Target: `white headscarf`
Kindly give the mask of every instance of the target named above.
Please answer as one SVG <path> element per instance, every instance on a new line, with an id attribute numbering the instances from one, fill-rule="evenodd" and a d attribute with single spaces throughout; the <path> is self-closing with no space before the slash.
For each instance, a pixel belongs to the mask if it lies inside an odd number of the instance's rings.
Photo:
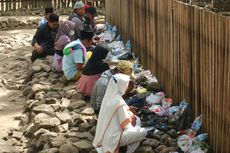
<path id="1" fill-rule="evenodd" d="M 131 122 L 130 118 L 134 116 L 133 115 L 130 111 L 128 111 L 129 108 L 123 99 L 122 96 L 125 92 L 128 87 L 129 81 L 130 79 L 128 75 L 120 74 L 116 74 L 111 78 L 104 96 L 99 114 L 98 120 L 97 124 L 95 137 L 93 143 L 94 147 L 97 149 L 98 153 L 104 153 L 109 152 L 114 153 L 118 152 L 119 144 L 120 139 L 123 131 L 124 131 L 124 126 Z"/>

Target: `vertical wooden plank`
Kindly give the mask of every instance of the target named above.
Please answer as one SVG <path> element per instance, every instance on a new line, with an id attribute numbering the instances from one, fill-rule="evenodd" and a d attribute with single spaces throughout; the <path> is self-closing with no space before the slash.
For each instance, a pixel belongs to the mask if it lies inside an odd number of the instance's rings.
<path id="1" fill-rule="evenodd" d="M 13 10 L 16 11 L 16 0 L 14 0 L 13 3 Z"/>
<path id="2" fill-rule="evenodd" d="M 200 113 L 204 113 L 204 122 L 203 127 L 204 131 L 210 133 L 210 145 L 213 146 L 214 152 L 223 153 L 229 152 L 230 145 L 229 134 L 230 136 L 229 125 L 230 119 L 228 113 L 230 109 L 229 98 L 229 63 L 230 59 L 229 54 L 229 40 L 230 32 L 229 28 L 230 24 L 229 18 L 227 18 L 228 22 L 223 22 L 223 17 L 198 8 L 192 7 L 176 1 L 158 0 L 146 0 L 144 3 L 139 0 L 130 0 L 127 6 L 118 7 L 125 2 L 113 0 L 106 1 L 106 18 L 117 25 L 123 36 L 128 38 L 129 34 L 132 41 L 133 51 L 141 58 L 143 65 L 152 70 L 166 90 L 167 95 L 169 93 L 176 102 L 185 98 L 192 104 L 194 116 L 198 116 Z M 123 10 L 128 8 L 128 11 Z M 171 12 L 169 10 L 173 8 Z"/>
<path id="3" fill-rule="evenodd" d="M 1 0 L 1 11 L 3 14 L 4 10 L 4 2 L 5 1 Z"/>

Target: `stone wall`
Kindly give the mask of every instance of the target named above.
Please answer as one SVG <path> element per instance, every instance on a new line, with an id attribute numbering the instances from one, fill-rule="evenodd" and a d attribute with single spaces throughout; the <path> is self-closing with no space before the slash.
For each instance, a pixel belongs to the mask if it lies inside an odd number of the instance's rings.
<path id="1" fill-rule="evenodd" d="M 15 29 L 32 28 L 37 28 L 38 24 L 38 22 L 44 17 L 41 12 L 40 15 L 38 12 L 38 15 L 34 14 L 33 14 L 29 16 L 15 16 L 11 14 L 8 15 L 10 16 L 4 16 L 0 17 L 0 30 L 8 30 Z M 56 13 L 60 15 L 60 20 L 63 21 L 64 21 L 68 18 L 68 14 L 72 11 L 69 10 L 69 12 L 66 9 L 65 12 L 58 12 Z M 100 15 L 95 18 L 97 24 L 98 23 L 104 23 L 105 19 L 105 17 L 104 15 Z M 104 13 L 103 10 L 98 10 L 99 14 L 103 14 Z M 9 12 L 14 14 L 16 12 Z"/>

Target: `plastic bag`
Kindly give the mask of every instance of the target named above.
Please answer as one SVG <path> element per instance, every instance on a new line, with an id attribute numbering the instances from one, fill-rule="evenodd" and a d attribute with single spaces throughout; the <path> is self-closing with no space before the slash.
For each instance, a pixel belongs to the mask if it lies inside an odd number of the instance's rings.
<path id="1" fill-rule="evenodd" d="M 178 146 L 179 146 L 181 150 L 185 152 L 190 150 L 192 145 L 192 139 L 187 135 L 183 135 L 179 137 L 178 142 Z"/>
<path id="2" fill-rule="evenodd" d="M 150 95 L 146 97 L 146 102 L 150 105 L 156 104 L 160 103 L 161 99 L 160 97 L 155 95 L 152 93 Z"/>
<path id="3" fill-rule="evenodd" d="M 158 105 L 154 105 L 149 108 L 150 111 L 155 113 L 156 114 L 160 116 L 163 116 L 165 114 L 165 110 L 161 107 L 163 106 Z"/>

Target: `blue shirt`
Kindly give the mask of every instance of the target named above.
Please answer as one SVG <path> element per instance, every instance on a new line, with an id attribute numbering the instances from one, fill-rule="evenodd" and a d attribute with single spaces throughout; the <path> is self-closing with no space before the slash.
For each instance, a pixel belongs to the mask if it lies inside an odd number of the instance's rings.
<path id="1" fill-rule="evenodd" d="M 86 58 L 86 49 L 82 43 L 81 43 L 79 39 L 77 40 L 72 42 L 66 45 L 66 46 L 64 50 L 67 48 L 71 48 L 74 47 L 74 49 L 69 55 L 65 55 L 65 53 L 63 57 L 62 67 L 65 76 L 68 80 L 73 79 L 77 72 L 78 71 L 77 68 L 76 63 L 85 64 Z M 79 47 L 75 48 L 77 47 L 75 46 L 81 46 Z"/>

